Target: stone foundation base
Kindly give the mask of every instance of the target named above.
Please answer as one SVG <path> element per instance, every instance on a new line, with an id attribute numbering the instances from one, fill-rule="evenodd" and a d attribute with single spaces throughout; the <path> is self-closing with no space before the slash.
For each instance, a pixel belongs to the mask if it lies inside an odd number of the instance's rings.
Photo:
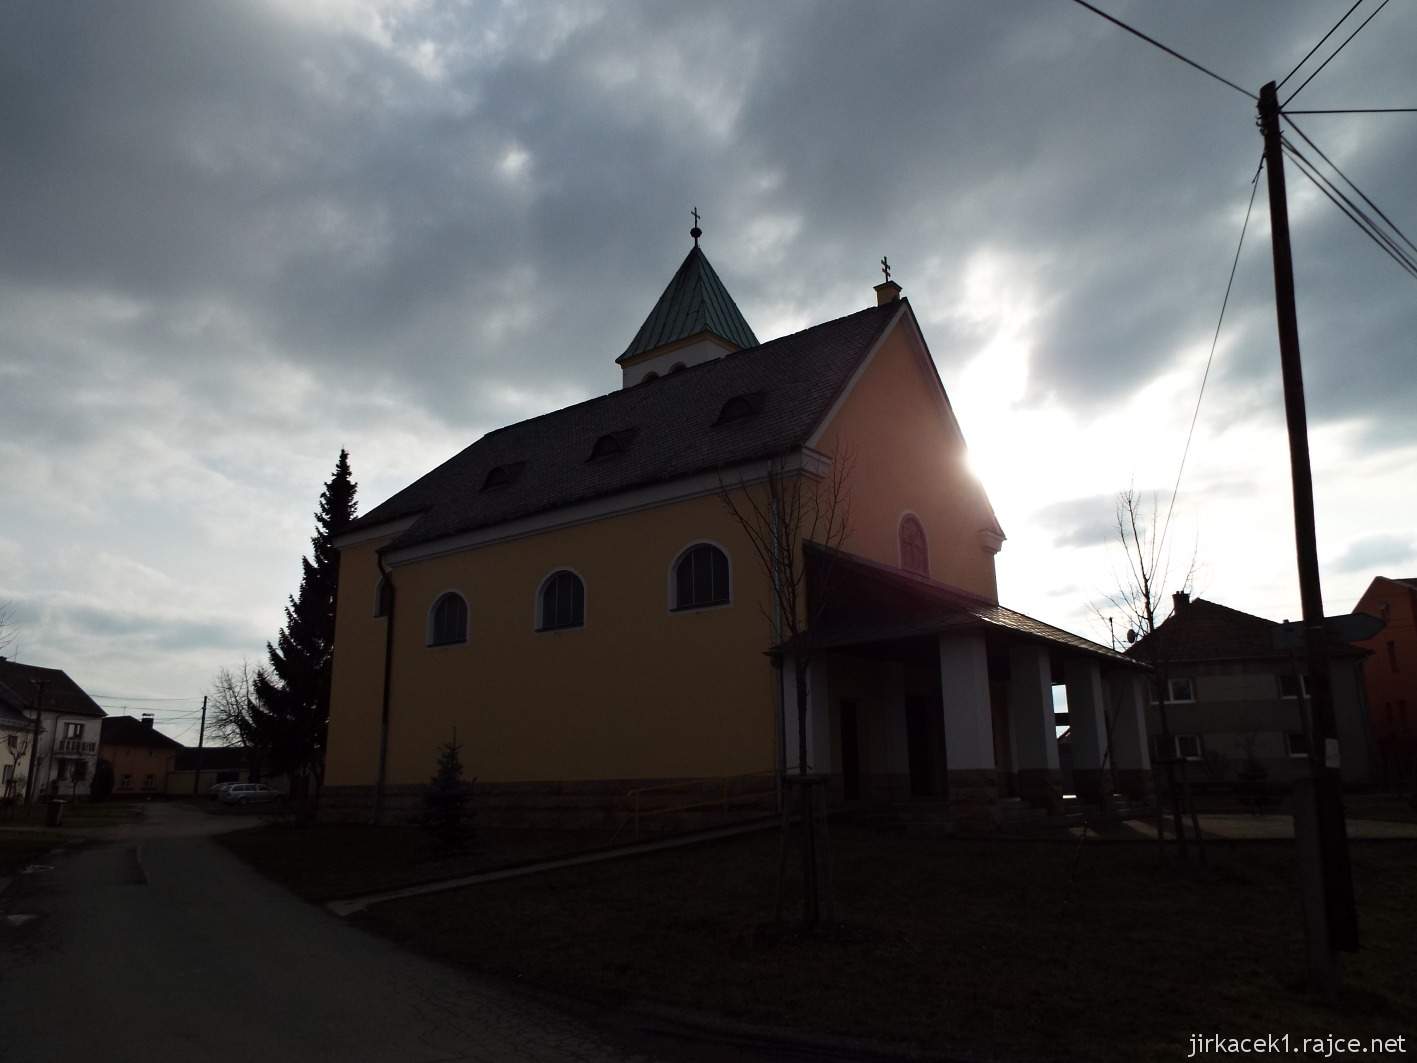
<path id="1" fill-rule="evenodd" d="M 1097 802 L 1112 796 L 1111 781 L 1107 772 L 1100 769 L 1075 769 L 1072 774 L 1074 791 L 1079 798 L 1088 801 Z"/>
<path id="2" fill-rule="evenodd" d="M 1025 769 L 1019 771 L 1016 776 L 1017 793 L 1020 798 L 1035 806 L 1047 809 L 1052 814 L 1062 810 L 1062 772 L 1046 769 Z"/>
<path id="3" fill-rule="evenodd" d="M 720 781 L 704 783 L 694 780 L 588 780 L 555 782 L 475 783 L 468 809 L 478 825 L 490 827 L 622 831 L 627 840 L 634 831 L 637 804 L 641 835 L 701 829 L 777 811 L 777 800 L 772 777 L 731 778 L 726 793 Z M 370 822 L 373 816 L 375 787 L 371 786 L 326 786 L 321 794 L 319 819 L 328 822 Z M 424 784 L 386 786 L 381 821 L 388 824 L 417 824 L 423 813 Z M 637 802 L 632 792 L 643 787 L 673 787 L 641 794 Z"/>
<path id="4" fill-rule="evenodd" d="M 1153 796 L 1153 779 L 1151 770 L 1135 769 L 1117 769 L 1115 773 L 1117 789 L 1131 799 L 1142 801 L 1150 800 Z"/>
<path id="5" fill-rule="evenodd" d="M 1000 825 L 998 773 L 992 769 L 952 770 L 947 772 L 948 801 L 951 817 L 957 830 L 964 833 L 996 831 Z"/>

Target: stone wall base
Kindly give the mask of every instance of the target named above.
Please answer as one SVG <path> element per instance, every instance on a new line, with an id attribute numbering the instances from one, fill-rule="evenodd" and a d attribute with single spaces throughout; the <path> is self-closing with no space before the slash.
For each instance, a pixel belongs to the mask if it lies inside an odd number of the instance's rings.
<path id="1" fill-rule="evenodd" d="M 952 770 L 947 772 L 948 801 L 951 817 L 957 830 L 963 833 L 996 831 L 1000 825 L 998 772 L 992 769 Z"/>
<path id="2" fill-rule="evenodd" d="M 1100 769 L 1076 769 L 1072 771 L 1074 791 L 1078 797 L 1086 801 L 1098 802 L 1111 796 L 1112 791 L 1109 773 Z"/>
<path id="3" fill-rule="evenodd" d="M 1060 812 L 1062 808 L 1062 776 L 1060 771 L 1045 769 L 1024 769 L 1016 773 L 1016 792 L 1020 798 L 1037 807 L 1046 808 L 1051 815 Z"/>
<path id="4" fill-rule="evenodd" d="M 1117 789 L 1132 800 L 1147 801 L 1154 797 L 1152 772 L 1148 769 L 1116 769 L 1115 774 Z"/>

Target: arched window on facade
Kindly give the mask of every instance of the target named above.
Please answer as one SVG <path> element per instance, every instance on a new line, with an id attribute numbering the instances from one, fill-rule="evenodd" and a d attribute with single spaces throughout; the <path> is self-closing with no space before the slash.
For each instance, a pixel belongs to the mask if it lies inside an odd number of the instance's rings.
<path id="1" fill-rule="evenodd" d="M 686 609 L 728 604 L 730 597 L 729 561 L 723 551 L 713 544 L 697 544 L 687 550 L 676 563 L 674 574 L 674 609 Z"/>
<path id="2" fill-rule="evenodd" d="M 901 568 L 925 576 L 929 575 L 928 545 L 923 525 L 913 514 L 908 514 L 902 518 L 899 528 L 899 547 Z"/>
<path id="3" fill-rule="evenodd" d="M 540 590 L 537 617 L 537 628 L 542 631 L 584 627 L 584 615 L 585 599 L 583 582 L 575 573 L 568 570 L 562 570 L 554 573 L 545 580 Z"/>
<path id="4" fill-rule="evenodd" d="M 451 591 L 443 594 L 435 602 L 429 614 L 428 637 L 428 645 L 437 646 L 454 644 L 466 642 L 468 637 L 468 609 L 467 604 L 460 594 Z"/>

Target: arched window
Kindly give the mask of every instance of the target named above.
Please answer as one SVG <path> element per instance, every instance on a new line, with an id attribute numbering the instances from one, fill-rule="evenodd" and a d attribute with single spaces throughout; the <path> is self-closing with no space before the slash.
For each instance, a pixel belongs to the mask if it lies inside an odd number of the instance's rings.
<path id="1" fill-rule="evenodd" d="M 374 608 L 374 618 L 383 618 L 389 615 L 392 595 L 389 581 L 387 575 L 381 575 L 376 588 Z"/>
<path id="2" fill-rule="evenodd" d="M 582 627 L 584 623 L 584 586 L 582 581 L 575 573 L 568 570 L 560 570 L 548 577 L 542 585 L 539 596 L 537 629 L 543 631 Z"/>
<path id="3" fill-rule="evenodd" d="M 641 379 L 641 383 L 646 383 L 659 378 L 659 373 L 655 371 L 651 370 L 644 375 Z"/>
<path id="4" fill-rule="evenodd" d="M 461 595 L 455 592 L 449 591 L 440 596 L 435 602 L 429 614 L 428 637 L 428 645 L 437 646 L 454 644 L 466 642 L 468 637 L 468 607 Z"/>
<path id="5" fill-rule="evenodd" d="M 685 363 L 681 362 L 677 362 L 670 367 L 669 372 L 671 374 L 679 372 L 685 369 L 686 367 Z"/>
<path id="6" fill-rule="evenodd" d="M 928 545 L 924 529 L 920 521 L 912 514 L 906 514 L 900 522 L 899 535 L 900 564 L 903 569 L 925 576 L 929 575 Z"/>
<path id="7" fill-rule="evenodd" d="M 674 573 L 674 608 L 679 610 L 727 604 L 730 597 L 730 584 L 728 560 L 722 549 L 707 543 L 693 546 L 682 555 L 676 563 Z"/>

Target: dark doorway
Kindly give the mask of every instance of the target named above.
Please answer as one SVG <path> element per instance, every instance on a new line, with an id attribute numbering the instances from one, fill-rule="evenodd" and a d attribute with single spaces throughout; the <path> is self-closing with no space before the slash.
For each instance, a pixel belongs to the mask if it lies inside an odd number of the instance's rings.
<path id="1" fill-rule="evenodd" d="M 858 703 L 853 700 L 842 700 L 840 707 L 841 733 L 841 764 L 844 801 L 854 801 L 860 799 L 860 766 L 858 716 Z"/>
<path id="2" fill-rule="evenodd" d="M 911 797 L 929 797 L 935 795 L 933 750 L 934 748 L 932 719 L 939 716 L 939 708 L 934 699 L 923 697 L 907 697 L 906 702 L 907 747 Z"/>

